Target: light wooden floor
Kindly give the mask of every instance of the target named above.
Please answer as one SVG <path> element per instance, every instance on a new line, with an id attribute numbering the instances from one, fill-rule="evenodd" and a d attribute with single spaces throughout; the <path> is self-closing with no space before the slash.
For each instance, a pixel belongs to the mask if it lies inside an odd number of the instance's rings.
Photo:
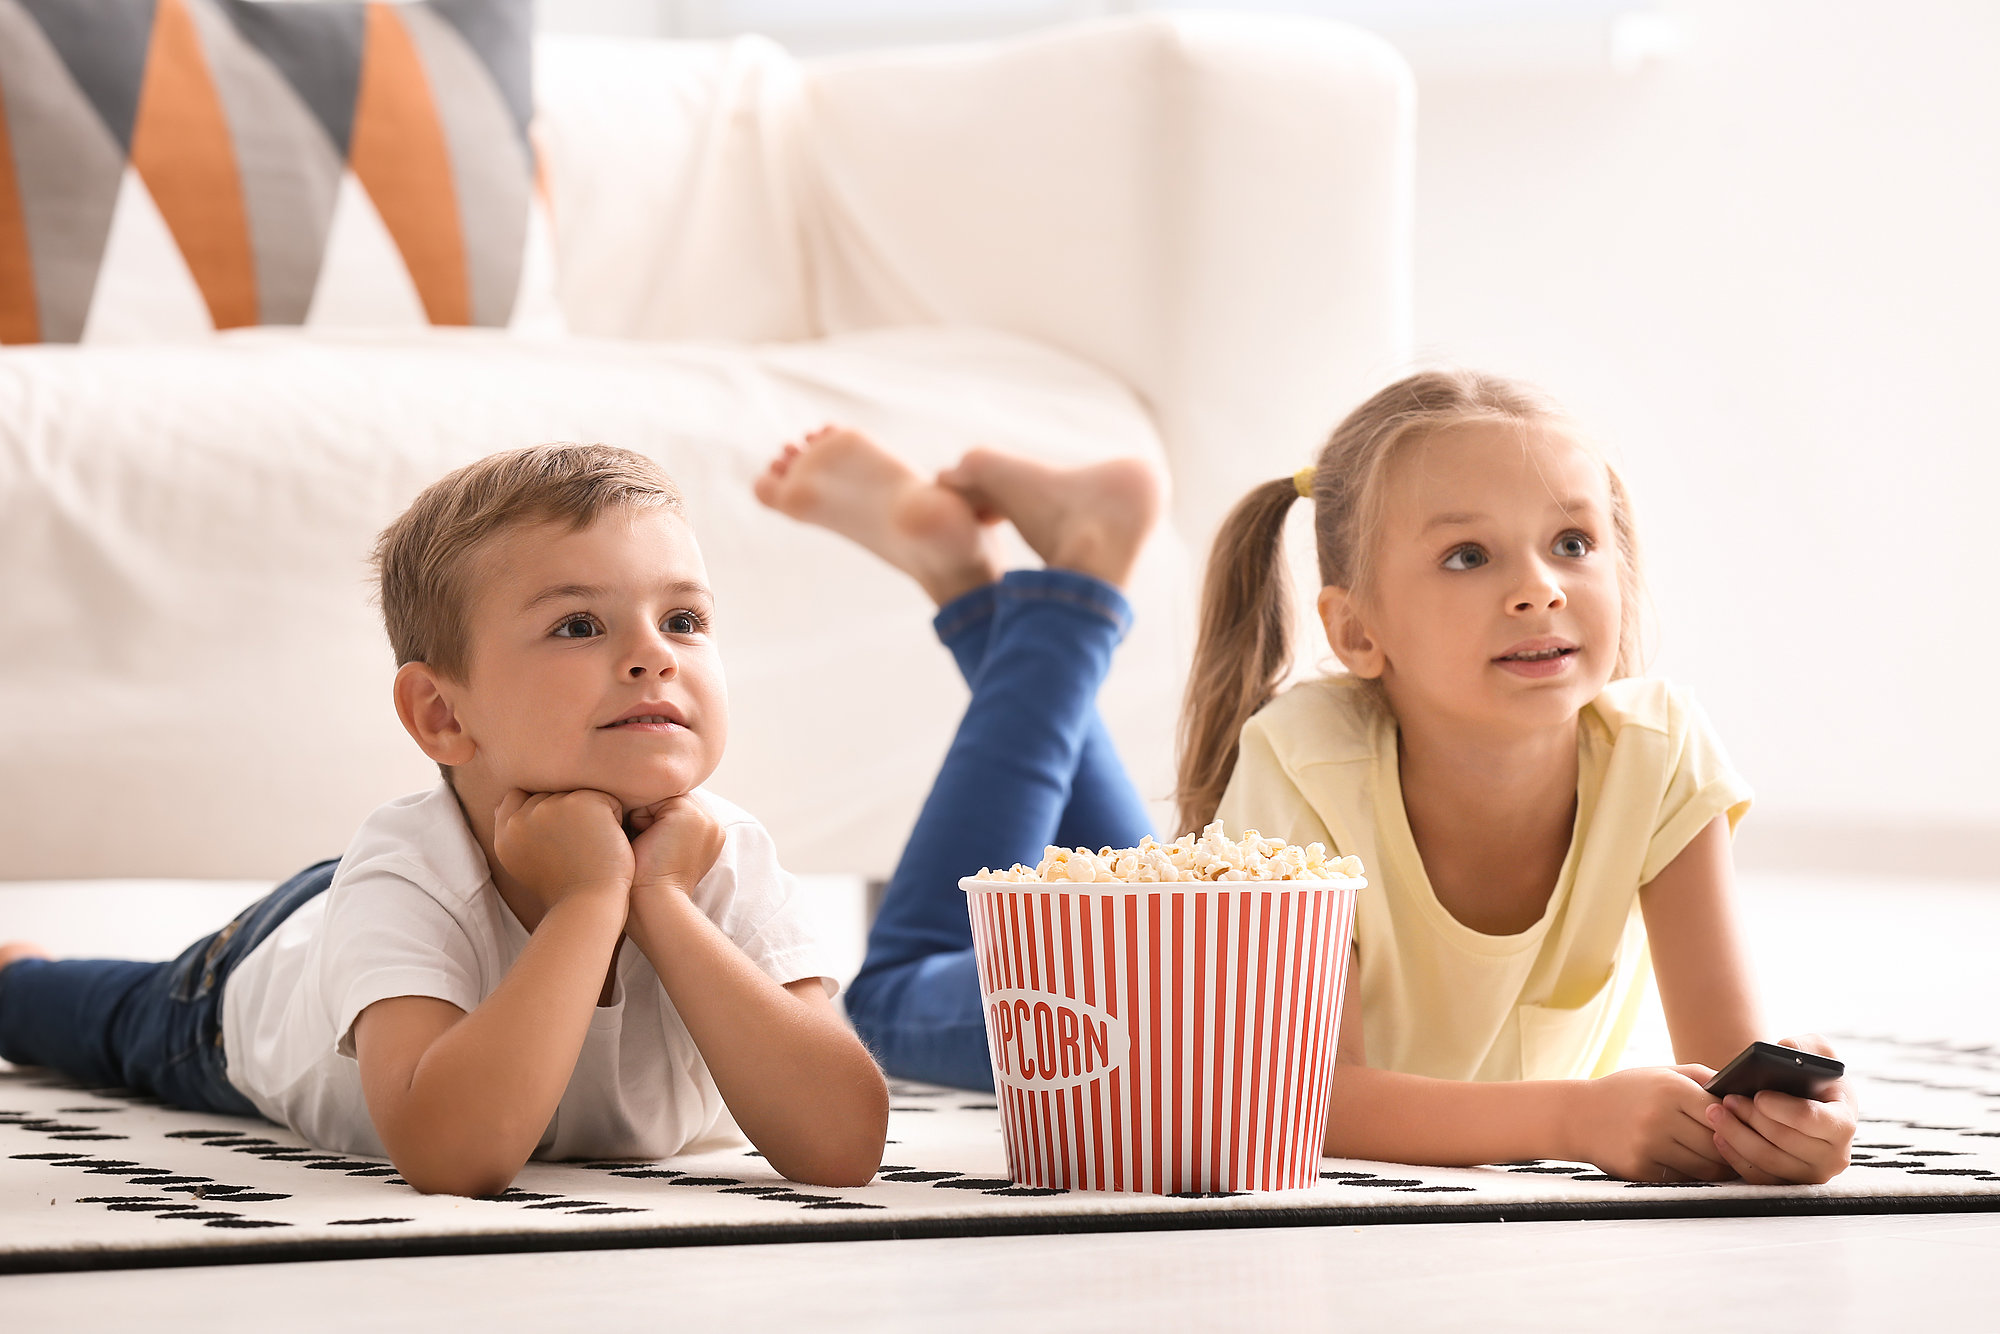
<path id="1" fill-rule="evenodd" d="M 147 1329 L 148 1334 L 347 1330 L 726 1329 L 748 1331 L 1004 1331 L 1391 1328 L 1401 1332 L 1455 1329 L 1860 1331 L 2000 1328 L 2000 1214 L 1884 1217 L 1401 1226 L 827 1244 L 396 1260 L 0 1278 L 0 1327 L 10 1331 Z M 2000 1039 L 2000 972 L 1990 960 L 2000 933 L 2000 884 L 1747 876 L 1744 899 L 1774 1030 L 1894 1031 L 1907 1036 Z M 0 887 L 0 936 L 34 919 L 53 943 L 142 930 L 108 923 L 103 902 L 55 904 Z M 212 917 L 227 891 L 190 891 L 180 907 Z"/>

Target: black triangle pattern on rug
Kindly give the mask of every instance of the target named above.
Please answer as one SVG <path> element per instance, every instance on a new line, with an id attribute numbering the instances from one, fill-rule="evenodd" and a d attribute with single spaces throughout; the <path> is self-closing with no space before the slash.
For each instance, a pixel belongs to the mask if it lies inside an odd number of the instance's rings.
<path id="1" fill-rule="evenodd" d="M 894 1086 L 888 1159 L 870 1186 L 833 1189 L 786 1182 L 741 1143 L 661 1162 L 530 1163 L 503 1194 L 476 1201 L 416 1194 L 386 1161 L 321 1151 L 265 1121 L 195 1116 L 116 1090 L 83 1089 L 29 1070 L 0 1075 L 0 1273 L 329 1258 L 642 1246 L 1255 1226 L 2000 1210 L 2000 1047 L 1875 1036 L 1838 1041 L 1858 1077 L 1865 1117 L 1849 1171 L 1825 1187 L 1624 1183 L 1583 1164 L 1528 1160 L 1466 1170 L 1327 1160 L 1314 1190 L 1168 1197 L 1030 1188 L 1009 1181 L 992 1096 L 902 1083 Z"/>

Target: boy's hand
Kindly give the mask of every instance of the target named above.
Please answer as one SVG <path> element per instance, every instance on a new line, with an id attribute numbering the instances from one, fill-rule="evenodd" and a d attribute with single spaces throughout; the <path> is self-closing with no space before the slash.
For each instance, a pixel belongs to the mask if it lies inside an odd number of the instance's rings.
<path id="1" fill-rule="evenodd" d="M 535 897 L 544 913 L 566 898 L 581 894 L 602 894 L 624 899 L 630 892 L 634 868 L 633 848 L 621 828 L 622 806 L 612 795 L 594 790 L 533 794 L 517 789 L 509 792 L 496 811 L 494 849 L 506 871 Z"/>
<path id="2" fill-rule="evenodd" d="M 1858 1108 L 1850 1083 L 1842 1078 L 1813 1098 L 1802 1098 L 1766 1089 L 1751 1097 L 1732 1095 L 1708 1109 L 1707 1117 L 1717 1149 L 1744 1180 L 1754 1184 L 1822 1184 L 1846 1169 L 1858 1119 Z M 1818 1034 L 1782 1039 L 1780 1044 L 1827 1056 L 1835 1053 Z"/>
<path id="3" fill-rule="evenodd" d="M 635 865 L 631 888 L 636 895 L 663 888 L 688 892 L 706 875 L 724 846 L 724 833 L 712 816 L 693 795 L 682 795 L 633 810 L 627 818 L 635 833 L 630 845 Z"/>
<path id="4" fill-rule="evenodd" d="M 1702 1065 L 1624 1069 L 1584 1084 L 1574 1141 L 1578 1155 L 1612 1176 L 1636 1182 L 1715 1181 L 1734 1177 L 1735 1171 L 1716 1146 L 1716 1137 L 1705 1116 L 1718 1102 L 1702 1087 L 1715 1073 Z"/>

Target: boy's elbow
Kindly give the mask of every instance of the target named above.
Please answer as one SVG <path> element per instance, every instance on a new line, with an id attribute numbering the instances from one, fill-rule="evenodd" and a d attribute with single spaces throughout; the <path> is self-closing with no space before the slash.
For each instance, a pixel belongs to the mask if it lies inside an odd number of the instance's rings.
<path id="1" fill-rule="evenodd" d="M 803 1184 L 827 1187 L 857 1187 L 867 1185 L 879 1171 L 884 1147 L 880 1140 L 872 1145 L 859 1144 L 846 1148 L 826 1146 L 798 1156 L 796 1160 L 773 1165 L 788 1179 Z"/>
<path id="2" fill-rule="evenodd" d="M 772 1166 L 788 1179 L 801 1183 L 829 1187 L 856 1187 L 868 1184 L 879 1170 L 885 1152 L 889 1108 L 886 1085 L 880 1083 L 878 1075 L 876 1088 L 863 1090 L 862 1104 L 843 1120 L 844 1133 L 828 1133 L 783 1155 L 783 1161 L 772 1161 Z"/>
<path id="3" fill-rule="evenodd" d="M 398 1169 L 405 1182 L 421 1194 L 439 1194 L 479 1198 L 499 1195 L 511 1185 L 516 1172 L 455 1168 L 412 1168 L 399 1165 Z"/>
<path id="4" fill-rule="evenodd" d="M 522 1166 L 520 1162 L 504 1162 L 459 1155 L 429 1155 L 392 1152 L 391 1159 L 404 1181 L 419 1193 L 478 1197 L 497 1196 L 510 1186 Z"/>

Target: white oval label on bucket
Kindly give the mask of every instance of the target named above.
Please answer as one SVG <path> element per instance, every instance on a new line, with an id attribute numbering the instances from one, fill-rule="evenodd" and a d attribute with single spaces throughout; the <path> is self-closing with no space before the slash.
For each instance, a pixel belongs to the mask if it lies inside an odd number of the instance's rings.
<path id="1" fill-rule="evenodd" d="M 1024 1090 L 1045 1090 L 1071 1087 L 1093 1081 L 1123 1064 L 1130 1046 L 1122 1019 L 1086 1002 L 1043 991 L 1010 988 L 990 993 L 984 999 L 994 1073 L 998 1081 Z"/>

